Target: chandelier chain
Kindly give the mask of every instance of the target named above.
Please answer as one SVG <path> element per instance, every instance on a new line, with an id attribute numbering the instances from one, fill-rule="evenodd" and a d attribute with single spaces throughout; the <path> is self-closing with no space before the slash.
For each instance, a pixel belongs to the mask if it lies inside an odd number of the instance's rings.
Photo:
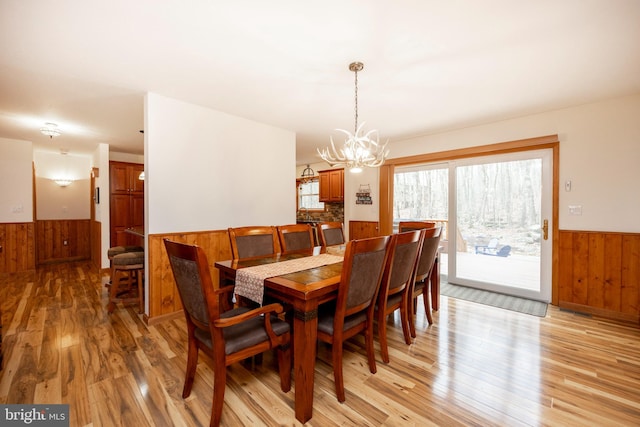
<path id="1" fill-rule="evenodd" d="M 354 73 L 355 75 L 355 120 L 354 133 L 357 132 L 358 126 L 358 70 L 356 69 Z"/>

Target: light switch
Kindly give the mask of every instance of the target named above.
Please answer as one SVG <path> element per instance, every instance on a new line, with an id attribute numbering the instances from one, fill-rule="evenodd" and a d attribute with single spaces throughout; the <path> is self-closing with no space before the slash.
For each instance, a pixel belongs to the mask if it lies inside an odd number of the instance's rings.
<path id="1" fill-rule="evenodd" d="M 567 180 L 565 183 L 565 191 L 570 193 L 572 184 L 571 180 Z"/>
<path id="2" fill-rule="evenodd" d="M 569 205 L 569 214 L 572 215 L 582 215 L 582 206 L 580 205 Z"/>

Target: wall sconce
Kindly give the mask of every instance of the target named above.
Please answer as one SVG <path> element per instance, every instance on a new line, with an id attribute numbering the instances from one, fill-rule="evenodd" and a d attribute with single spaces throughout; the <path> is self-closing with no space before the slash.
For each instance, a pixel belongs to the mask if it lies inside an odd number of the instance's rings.
<path id="1" fill-rule="evenodd" d="M 73 182 L 73 180 L 64 178 L 58 178 L 60 179 L 55 179 L 53 180 L 55 183 L 61 187 L 65 187 L 69 185 Z"/>

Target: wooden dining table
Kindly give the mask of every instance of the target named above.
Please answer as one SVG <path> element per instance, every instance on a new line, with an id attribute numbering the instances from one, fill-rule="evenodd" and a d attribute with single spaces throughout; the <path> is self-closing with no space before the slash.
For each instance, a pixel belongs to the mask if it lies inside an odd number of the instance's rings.
<path id="1" fill-rule="evenodd" d="M 265 279 L 264 284 L 264 290 L 265 296 L 274 298 L 292 306 L 293 314 L 293 360 L 295 391 L 295 415 L 297 420 L 304 423 L 312 417 L 318 317 L 318 308 L 320 304 L 337 298 L 337 292 L 341 274 L 342 266 L 341 262 Z M 219 261 L 215 263 L 215 267 L 219 269 L 221 287 L 234 281 L 237 269 L 290 260 L 302 256 L 311 256 L 311 253 L 296 253 L 294 254 L 280 254 L 276 256 L 250 259 Z"/>
<path id="2" fill-rule="evenodd" d="M 314 388 L 314 378 L 317 342 L 318 308 L 320 304 L 336 299 L 342 268 L 341 262 L 268 278 L 264 279 L 264 295 L 291 305 L 293 312 L 293 362 L 295 389 L 295 415 L 297 420 L 303 423 L 307 422 L 312 416 Z M 307 256 L 314 256 L 310 251 L 290 254 L 279 254 L 275 256 L 219 261 L 214 264 L 219 269 L 220 287 L 235 283 L 236 273 L 239 269 L 286 261 Z M 437 310 L 439 293 L 439 269 L 435 265 L 432 274 L 432 294 L 433 308 Z M 316 247 L 315 254 L 320 253 Z"/>

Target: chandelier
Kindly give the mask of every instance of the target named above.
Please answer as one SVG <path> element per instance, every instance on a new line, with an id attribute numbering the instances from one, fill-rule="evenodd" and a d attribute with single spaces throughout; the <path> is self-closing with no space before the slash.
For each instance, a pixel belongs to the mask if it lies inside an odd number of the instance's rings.
<path id="1" fill-rule="evenodd" d="M 58 131 L 58 126 L 54 123 L 52 123 L 48 122 L 47 124 L 46 122 L 44 127 L 40 128 L 41 133 L 45 135 L 50 136 L 51 139 L 60 135 L 61 135 L 61 133 L 59 129 Z"/>
<path id="2" fill-rule="evenodd" d="M 342 166 L 348 168 L 352 173 L 360 173 L 364 167 L 378 167 L 382 165 L 390 152 L 386 148 L 388 141 L 381 145 L 380 144 L 377 130 L 371 130 L 362 135 L 363 131 L 364 122 L 358 127 L 358 72 L 365 68 L 362 62 L 354 62 L 349 65 L 349 70 L 355 72 L 355 122 L 354 133 L 341 129 L 335 129 L 344 133 L 346 137 L 343 148 L 337 149 L 331 136 L 330 135 L 331 146 L 317 151 L 321 158 L 332 166 Z"/>

